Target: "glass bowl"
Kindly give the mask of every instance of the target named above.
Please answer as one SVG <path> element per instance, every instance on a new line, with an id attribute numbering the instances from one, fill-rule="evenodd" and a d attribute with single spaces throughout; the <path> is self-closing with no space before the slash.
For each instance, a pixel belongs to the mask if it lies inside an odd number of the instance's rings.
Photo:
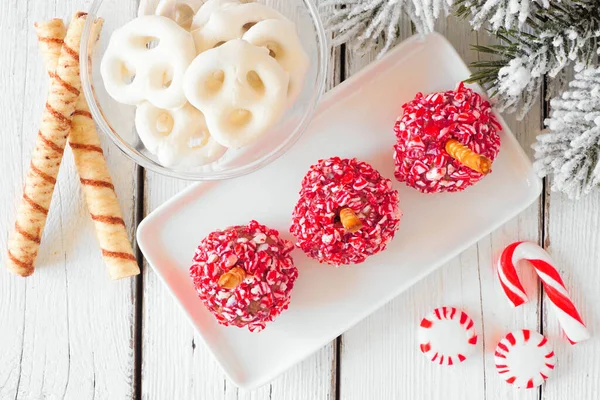
<path id="1" fill-rule="evenodd" d="M 157 162 L 157 158 L 146 150 L 138 136 L 134 125 L 135 106 L 118 103 L 109 96 L 105 89 L 100 73 L 100 62 L 108 44 L 112 32 L 136 17 L 138 10 L 138 0 L 94 0 L 83 33 L 80 52 L 80 60 L 87 60 L 90 55 L 88 51 L 92 21 L 97 17 L 104 18 L 104 26 L 100 40 L 94 48 L 90 63 L 81 61 L 82 87 L 92 114 L 100 130 L 105 134 L 131 159 L 139 165 L 149 170 L 165 175 L 182 179 L 201 181 L 217 180 L 237 177 L 258 170 L 281 156 L 294 145 L 308 126 L 315 112 L 319 100 L 324 90 L 328 60 L 326 37 L 316 8 L 311 0 L 262 0 L 256 1 L 271 6 L 296 24 L 297 31 L 311 62 L 302 91 L 298 99 L 287 111 L 280 122 L 259 140 L 245 147 L 238 149 L 229 149 L 221 159 L 206 166 L 183 170 L 166 167 Z"/>

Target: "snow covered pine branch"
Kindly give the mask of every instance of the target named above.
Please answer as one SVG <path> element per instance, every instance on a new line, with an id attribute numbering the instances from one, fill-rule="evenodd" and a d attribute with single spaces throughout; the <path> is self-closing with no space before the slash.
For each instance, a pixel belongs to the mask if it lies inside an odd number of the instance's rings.
<path id="1" fill-rule="evenodd" d="M 392 46 L 398 38 L 400 20 L 403 15 L 407 15 L 414 25 L 416 33 L 425 34 L 434 30 L 434 23 L 437 18 L 448 16 L 455 0 L 326 0 L 321 5 L 322 12 L 325 17 L 325 24 L 329 31 L 334 33 L 334 45 L 336 46 L 354 39 L 353 49 L 363 53 L 372 49 L 378 44 L 384 44 L 378 55 L 382 55 Z M 521 27 L 535 8 L 534 5 L 548 8 L 551 0 L 456 0 L 456 7 L 457 15 L 464 17 L 472 16 L 471 23 L 476 30 L 487 24 L 494 30 L 501 28 Z"/>
<path id="2" fill-rule="evenodd" d="M 334 46 L 353 40 L 351 46 L 354 51 L 365 52 L 381 44 L 380 57 L 398 40 L 400 20 L 404 14 L 409 17 L 418 33 L 425 34 L 433 30 L 435 20 L 453 10 L 459 17 L 470 18 L 474 29 L 487 28 L 499 39 L 499 45 L 473 46 L 477 52 L 492 54 L 492 60 L 479 61 L 471 65 L 478 69 L 468 80 L 485 86 L 501 111 L 518 111 L 521 118 L 526 114 L 539 96 L 544 78 L 554 78 L 567 67 L 574 66 L 576 71 L 581 71 L 570 84 L 570 89 L 551 102 L 552 114 L 546 122 L 548 132 L 539 136 L 534 148 L 536 152 L 535 168 L 541 176 L 554 175 L 553 190 L 563 191 L 572 198 L 579 198 L 600 185 L 600 68 L 594 66 L 600 53 L 600 13 L 599 0 L 334 0 L 326 0 L 321 6 L 329 32 L 334 32 Z"/>
<path id="3" fill-rule="evenodd" d="M 352 50 L 362 54 L 372 49 L 378 44 L 382 44 L 383 48 L 378 52 L 378 58 L 386 52 L 394 45 L 398 38 L 400 21 L 403 15 L 407 15 L 413 23 L 417 33 L 425 34 L 434 30 L 435 20 L 441 15 L 445 16 L 449 13 L 453 0 L 325 0 L 320 6 L 328 31 L 334 34 L 333 45 L 337 46 L 353 39 L 357 39 L 352 45 Z"/>
<path id="4" fill-rule="evenodd" d="M 592 65 L 599 52 L 600 32 L 600 9 L 596 0 L 580 0 L 567 2 L 551 3 L 548 9 L 538 8 L 536 13 L 527 22 L 527 27 L 532 33 L 512 29 L 500 28 L 495 34 L 501 40 L 501 44 L 489 46 L 473 46 L 477 51 L 494 55 L 494 59 L 490 61 L 480 61 L 471 65 L 479 70 L 468 81 L 482 84 L 497 101 L 496 106 L 502 111 L 519 111 L 519 118 L 523 117 L 529 110 L 539 95 L 541 84 L 545 75 L 553 78 L 566 67 L 573 65 L 579 71 Z"/>
<path id="5" fill-rule="evenodd" d="M 457 15 L 465 17 L 471 14 L 471 25 L 476 29 L 488 26 L 495 32 L 501 28 L 509 29 L 522 27 L 530 16 L 530 13 L 536 11 L 536 5 L 547 9 L 550 5 L 550 0 L 457 0 Z M 561 0 L 554 0 L 555 3 Z"/>
<path id="6" fill-rule="evenodd" d="M 571 199 L 578 199 L 600 186 L 600 68 L 590 68 L 576 75 L 574 80 L 569 85 L 570 89 L 557 98 L 551 101 L 552 112 L 550 118 L 545 121 L 548 131 L 538 136 L 537 142 L 533 145 L 536 160 L 534 166 L 540 176 L 554 175 L 552 189 L 566 193 Z"/>

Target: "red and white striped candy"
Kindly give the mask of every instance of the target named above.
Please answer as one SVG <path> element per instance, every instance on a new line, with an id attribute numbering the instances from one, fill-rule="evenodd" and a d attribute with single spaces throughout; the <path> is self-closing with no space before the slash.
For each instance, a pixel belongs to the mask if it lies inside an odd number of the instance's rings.
<path id="1" fill-rule="evenodd" d="M 433 362 L 443 365 L 451 365 L 464 361 L 468 355 L 472 353 L 477 343 L 477 335 L 474 326 L 474 322 L 465 312 L 461 311 L 454 307 L 441 307 L 435 309 L 422 320 L 419 328 L 418 337 L 421 351 Z"/>
<path id="2" fill-rule="evenodd" d="M 556 357 L 546 338 L 539 333 L 525 329 L 509 333 L 498 343 L 495 353 L 495 358 L 496 370 L 506 382 L 512 384 L 518 388 L 533 388 L 539 386 L 551 375 L 556 363 Z"/>
<path id="3" fill-rule="evenodd" d="M 517 274 L 515 267 L 520 260 L 527 260 L 532 264 L 543 284 L 546 294 L 557 314 L 560 323 L 569 341 L 574 344 L 590 338 L 590 334 L 571 299 L 557 270 L 553 265 L 553 260 L 545 250 L 536 244 L 528 242 L 517 242 L 508 246 L 503 252 L 498 264 L 498 274 L 502 288 L 512 304 L 516 307 L 528 301 L 527 297 Z"/>

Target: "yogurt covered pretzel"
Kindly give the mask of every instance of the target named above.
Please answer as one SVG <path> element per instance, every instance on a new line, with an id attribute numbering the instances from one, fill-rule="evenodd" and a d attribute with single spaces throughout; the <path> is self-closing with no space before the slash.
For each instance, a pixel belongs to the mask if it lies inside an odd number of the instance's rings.
<path id="1" fill-rule="evenodd" d="M 157 107 L 167 109 L 175 109 L 183 106 L 186 102 L 182 86 L 184 73 L 196 54 L 192 36 L 174 21 L 160 16 L 143 16 L 130 22 L 113 33 L 101 63 L 101 72 L 107 92 L 118 102 L 135 105 L 148 101 Z"/>
<path id="2" fill-rule="evenodd" d="M 310 63 L 309 58 L 304 49 L 297 34 L 295 24 L 286 20 L 270 19 L 258 23 L 252 27 L 244 34 L 243 39 L 256 46 L 269 49 L 270 54 L 282 67 L 286 71 L 290 74 L 290 82 L 288 90 L 288 97 L 290 102 L 294 102 L 298 97 L 302 89 L 304 79 Z"/>
<path id="3" fill-rule="evenodd" d="M 254 46 L 241 39 L 235 39 L 199 55 L 191 64 L 184 77 L 184 88 L 185 94 L 190 103 L 204 113 L 211 134 L 223 146 L 236 148 L 241 147 L 257 139 L 279 121 L 285 111 L 289 81 L 289 76 L 269 54 L 267 49 Z"/>
<path id="4" fill-rule="evenodd" d="M 192 30 L 195 30 L 205 25 L 208 21 L 212 13 L 217 10 L 226 8 L 242 4 L 247 3 L 253 2 L 253 0 L 206 0 L 202 6 L 197 10 L 193 20 L 192 26 Z M 172 0 L 162 0 L 165 1 L 174 1 Z"/>
<path id="5" fill-rule="evenodd" d="M 188 103 L 182 108 L 171 111 L 159 109 L 146 102 L 137 107 L 135 122 L 138 134 L 144 145 L 152 154 L 156 154 L 160 163 L 167 167 L 184 167 L 192 168 L 210 163 L 221 157 L 227 149 L 219 144 L 211 137 L 203 114 Z"/>
<path id="6" fill-rule="evenodd" d="M 217 47 L 230 40 L 241 38 L 249 29 L 257 23 L 269 19 L 275 19 L 286 20 L 286 18 L 278 12 L 271 8 L 259 3 L 249 3 L 222 7 L 212 11 L 206 23 L 192 32 L 198 53 Z M 196 17 L 194 24 L 200 24 L 201 17 Z"/>
<path id="7" fill-rule="evenodd" d="M 158 4 L 154 13 L 154 14 L 170 18 L 177 22 L 180 26 L 187 30 L 191 30 L 194 17 L 197 11 L 205 4 L 205 0 L 188 0 L 184 1 L 178 0 L 161 0 Z"/>
<path id="8" fill-rule="evenodd" d="M 194 30 L 199 28 L 207 22 L 209 17 L 212 12 L 223 7 L 249 2 L 250 0 L 141 0 L 138 11 L 138 16 L 153 15 L 158 15 L 167 17 L 176 21 L 179 25 L 188 30 Z"/>
<path id="9" fill-rule="evenodd" d="M 189 0 L 185 2 L 178 0 L 162 0 L 158 5 L 156 11 L 156 15 L 165 16 L 175 21 L 183 28 L 189 31 L 191 29 L 194 16 L 196 12 L 202 4 L 202 0 Z"/>

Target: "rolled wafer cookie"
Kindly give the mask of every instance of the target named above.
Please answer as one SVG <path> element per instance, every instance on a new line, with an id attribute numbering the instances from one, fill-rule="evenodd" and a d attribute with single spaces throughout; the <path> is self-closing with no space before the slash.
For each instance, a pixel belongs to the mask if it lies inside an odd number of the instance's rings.
<path id="1" fill-rule="evenodd" d="M 126 229 L 118 201 L 106 163 L 94 123 L 85 97 L 82 93 L 79 97 L 73 114 L 71 131 L 68 140 L 73 153 L 76 167 L 79 175 L 87 205 L 93 220 L 105 263 L 111 279 L 120 279 L 136 275 L 140 272 Z M 53 75 L 58 59 L 50 55 L 56 54 L 53 48 L 61 39 L 61 31 L 54 28 L 53 21 L 36 24 L 40 50 L 44 58 L 49 75 Z M 93 27 L 92 37 L 98 38 L 102 25 L 102 20 L 98 20 Z"/>
<path id="2" fill-rule="evenodd" d="M 52 78 L 49 91 L 29 169 L 26 177 L 23 196 L 17 211 L 15 226 L 8 243 L 7 268 L 14 273 L 23 276 L 29 276 L 34 272 L 35 262 L 38 252 L 66 142 L 71 128 L 71 119 L 80 91 L 78 50 L 80 45 L 81 34 L 88 14 L 79 12 L 74 15 L 61 50 L 55 74 Z"/>
<path id="3" fill-rule="evenodd" d="M 62 48 L 67 31 L 66 27 L 62 19 L 54 19 L 44 22 L 36 22 L 34 25 L 35 27 L 41 54 L 50 77 L 53 78 L 55 74 L 56 67 Z M 51 65 L 51 69 L 47 67 Z"/>

